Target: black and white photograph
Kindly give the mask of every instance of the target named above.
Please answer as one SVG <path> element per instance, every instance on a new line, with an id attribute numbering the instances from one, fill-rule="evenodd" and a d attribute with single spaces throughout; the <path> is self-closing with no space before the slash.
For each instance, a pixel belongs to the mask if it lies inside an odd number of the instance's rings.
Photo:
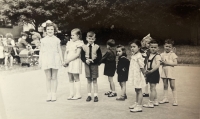
<path id="1" fill-rule="evenodd" d="M 199 119 L 200 117 L 200 54 L 200 0 L 0 0 L 0 119 Z"/>

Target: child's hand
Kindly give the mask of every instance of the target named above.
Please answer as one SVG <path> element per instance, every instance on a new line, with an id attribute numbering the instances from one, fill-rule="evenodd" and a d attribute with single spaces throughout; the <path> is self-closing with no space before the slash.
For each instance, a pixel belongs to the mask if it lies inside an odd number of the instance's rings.
<path id="1" fill-rule="evenodd" d="M 87 58 L 86 62 L 89 66 L 90 63 L 90 60 L 88 59 Z"/>
<path id="2" fill-rule="evenodd" d="M 126 68 L 123 68 L 122 71 L 126 71 Z"/>
<path id="3" fill-rule="evenodd" d="M 67 67 L 68 67 L 69 64 L 65 64 L 62 66 Z"/>
<path id="4" fill-rule="evenodd" d="M 147 70 L 145 73 L 145 75 L 147 75 L 153 72 L 151 70 Z"/>
<path id="5" fill-rule="evenodd" d="M 91 62 L 89 63 L 93 63 L 95 62 L 91 59 L 87 59 Z"/>

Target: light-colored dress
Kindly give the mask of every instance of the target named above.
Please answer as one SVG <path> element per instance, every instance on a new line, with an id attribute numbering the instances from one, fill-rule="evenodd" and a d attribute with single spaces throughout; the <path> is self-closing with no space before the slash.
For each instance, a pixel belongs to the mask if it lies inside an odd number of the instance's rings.
<path id="1" fill-rule="evenodd" d="M 55 36 L 49 37 L 51 36 L 47 36 L 41 39 L 41 45 L 39 57 L 39 64 L 41 67 L 41 68 L 45 70 L 46 69 L 51 69 L 49 68 L 57 69 L 61 68 L 62 64 L 62 52 L 60 48 L 60 39 L 59 39 Z"/>
<path id="2" fill-rule="evenodd" d="M 137 52 L 139 53 L 135 53 L 137 54 L 131 56 L 130 66 L 129 69 L 129 73 L 128 80 L 131 81 L 131 82 L 135 88 L 143 88 L 146 84 L 146 82 L 143 74 L 142 73 L 140 68 L 144 68 L 144 59 L 141 54 L 142 53 Z"/>
<path id="3" fill-rule="evenodd" d="M 3 59 L 4 57 L 4 47 L 0 45 L 0 59 Z"/>
<path id="4" fill-rule="evenodd" d="M 175 79 L 174 75 L 175 71 L 174 70 L 174 66 L 164 66 L 163 64 L 162 69 L 161 79 L 162 78 L 166 78 Z M 172 51 L 168 53 L 165 53 L 167 52 L 161 53 L 161 59 L 164 61 L 166 61 L 170 63 L 173 63 L 173 60 L 178 58 L 178 56 Z"/>
<path id="5" fill-rule="evenodd" d="M 65 54 L 64 59 L 65 60 L 69 57 L 73 57 L 77 51 L 77 49 L 82 47 L 84 44 L 82 40 L 79 40 L 75 41 L 71 40 L 67 42 Z M 80 56 L 74 60 L 70 62 L 67 68 L 67 69 L 69 73 L 80 74 L 82 73 L 82 62 L 80 58 Z"/>

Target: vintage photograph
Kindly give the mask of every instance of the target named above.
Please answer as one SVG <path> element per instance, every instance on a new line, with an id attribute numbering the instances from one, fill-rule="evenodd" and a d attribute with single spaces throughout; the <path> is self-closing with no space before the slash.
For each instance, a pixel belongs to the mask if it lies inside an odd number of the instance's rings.
<path id="1" fill-rule="evenodd" d="M 0 0 L 0 119 L 200 119 L 200 72 L 200 0 Z"/>

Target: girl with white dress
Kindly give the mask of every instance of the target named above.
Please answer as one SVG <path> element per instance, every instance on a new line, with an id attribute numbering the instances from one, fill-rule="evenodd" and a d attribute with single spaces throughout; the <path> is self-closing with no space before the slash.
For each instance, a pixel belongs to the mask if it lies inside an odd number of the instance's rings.
<path id="1" fill-rule="evenodd" d="M 130 63 L 129 72 L 128 80 L 131 81 L 132 81 L 132 83 L 135 89 L 136 95 L 136 99 L 135 104 L 131 105 L 129 108 L 131 112 L 142 112 L 142 101 L 143 99 L 142 88 L 145 87 L 146 83 L 144 76 L 145 71 L 144 68 L 144 60 L 141 53 L 140 53 L 139 49 L 141 48 L 141 44 L 139 40 L 135 39 L 137 40 L 135 40 L 131 42 L 130 41 L 130 46 L 132 54 Z"/>
<path id="2" fill-rule="evenodd" d="M 62 67 L 63 61 L 62 52 L 60 46 L 60 39 L 59 39 L 54 35 L 56 28 L 56 27 L 54 23 L 49 23 L 47 24 L 46 25 L 46 29 L 47 36 L 41 39 L 41 44 L 39 58 L 39 66 L 45 71 L 46 77 L 47 94 L 47 98 L 46 100 L 47 102 L 52 101 L 56 101 L 57 82 L 57 77 L 58 69 Z"/>
<path id="3" fill-rule="evenodd" d="M 80 81 L 79 74 L 81 74 L 82 70 L 82 62 L 80 58 L 80 56 L 82 45 L 84 45 L 83 41 L 81 40 L 82 38 L 81 30 L 77 28 L 76 28 L 71 31 L 71 37 L 70 42 L 69 40 L 66 46 L 66 49 L 64 57 L 65 68 L 66 66 L 67 68 L 69 78 L 70 96 L 69 94 L 68 100 L 74 100 L 81 99 L 80 89 L 81 87 Z M 74 95 L 74 85 L 75 87 L 76 92 Z"/>

